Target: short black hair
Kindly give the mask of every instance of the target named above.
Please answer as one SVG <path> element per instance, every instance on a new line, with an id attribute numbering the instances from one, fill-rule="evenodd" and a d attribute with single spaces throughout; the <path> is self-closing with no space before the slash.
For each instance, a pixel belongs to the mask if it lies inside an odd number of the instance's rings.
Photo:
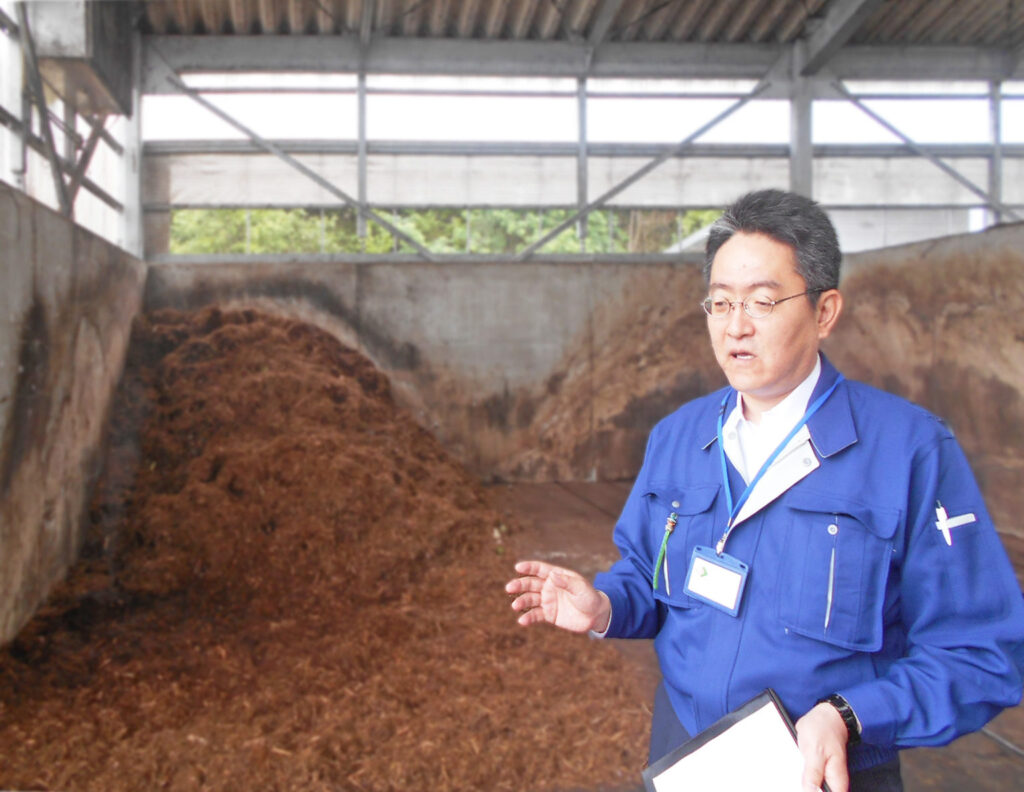
<path id="1" fill-rule="evenodd" d="M 842 257 L 835 228 L 824 210 L 814 201 L 801 195 L 776 189 L 767 189 L 748 193 L 731 204 L 712 225 L 707 239 L 703 272 L 706 284 L 710 282 L 711 266 L 718 251 L 736 232 L 763 234 L 792 247 L 796 255 L 798 272 L 803 278 L 814 302 L 821 292 L 838 287 Z"/>

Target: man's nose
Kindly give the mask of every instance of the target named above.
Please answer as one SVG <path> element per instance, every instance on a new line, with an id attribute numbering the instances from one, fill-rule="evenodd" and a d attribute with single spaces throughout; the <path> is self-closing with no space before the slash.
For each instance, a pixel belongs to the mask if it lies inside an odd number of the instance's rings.
<path id="1" fill-rule="evenodd" d="M 729 313 L 726 320 L 727 324 L 726 333 L 732 337 L 742 337 L 750 333 L 753 328 L 753 323 L 752 319 L 746 312 L 743 307 L 742 303 L 736 302 L 730 305 Z"/>

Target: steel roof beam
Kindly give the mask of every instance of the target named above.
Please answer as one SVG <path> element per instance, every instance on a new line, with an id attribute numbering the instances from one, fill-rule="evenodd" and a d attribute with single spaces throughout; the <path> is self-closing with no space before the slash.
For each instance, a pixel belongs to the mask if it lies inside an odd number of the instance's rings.
<path id="1" fill-rule="evenodd" d="M 576 77 L 761 79 L 787 48 L 776 44 L 682 44 L 606 42 L 600 46 L 600 56 L 589 63 L 593 47 L 587 42 L 374 38 L 365 47 L 357 36 L 267 36 L 161 36 L 144 38 L 145 93 L 170 92 L 153 51 L 155 46 L 178 73 L 194 71 L 223 72 L 358 72 L 362 67 L 369 73 Z M 994 47 L 944 46 L 847 46 L 838 50 L 827 64 L 830 78 L 874 80 L 1004 80 L 1024 77 L 1015 51 Z"/>
<path id="2" fill-rule="evenodd" d="M 600 5 L 595 15 L 595 20 L 587 37 L 588 46 L 597 47 L 604 42 L 611 28 L 613 22 L 623 4 L 624 0 L 602 0 Z"/>
<path id="3" fill-rule="evenodd" d="M 810 76 L 815 74 L 830 60 L 834 57 L 863 23 L 881 4 L 884 0 L 838 0 L 829 6 L 829 11 L 806 42 L 805 59 L 798 72 L 803 76 Z"/>
<path id="4" fill-rule="evenodd" d="M 936 81 L 947 80 L 982 81 L 1020 79 L 1024 73 L 1018 66 L 1012 50 L 990 47 L 950 46 L 854 46 L 841 49 L 828 64 L 828 72 L 844 80 L 919 80 Z"/>
<path id="5" fill-rule="evenodd" d="M 600 46 L 600 54 L 588 72 L 588 54 L 593 48 L 586 42 L 486 40 L 415 39 L 376 36 L 365 49 L 356 36 L 157 36 L 144 38 L 145 93 L 156 93 L 173 91 L 163 80 L 161 64 L 153 49 L 157 49 L 176 72 L 357 72 L 364 67 L 367 73 L 569 77 L 666 77 L 759 79 L 775 62 L 785 47 L 773 44 L 716 45 L 657 43 L 628 44 L 608 42 Z"/>

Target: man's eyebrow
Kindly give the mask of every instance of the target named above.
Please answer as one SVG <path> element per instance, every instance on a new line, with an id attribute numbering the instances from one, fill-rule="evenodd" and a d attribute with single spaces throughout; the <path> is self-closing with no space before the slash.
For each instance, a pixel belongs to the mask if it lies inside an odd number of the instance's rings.
<path id="1" fill-rule="evenodd" d="M 765 280 L 749 284 L 745 284 L 744 287 L 749 289 L 766 288 L 779 288 L 783 285 L 781 283 L 773 280 Z M 728 284 L 714 282 L 709 284 L 709 289 L 717 289 L 728 290 L 734 288 L 736 288 Z"/>

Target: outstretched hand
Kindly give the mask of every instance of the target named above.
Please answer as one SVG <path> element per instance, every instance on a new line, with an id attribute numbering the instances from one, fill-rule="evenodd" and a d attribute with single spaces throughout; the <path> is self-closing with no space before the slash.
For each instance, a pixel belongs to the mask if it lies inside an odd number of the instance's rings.
<path id="1" fill-rule="evenodd" d="M 544 622 L 574 632 L 603 631 L 607 628 L 611 614 L 611 607 L 607 595 L 597 590 L 577 572 L 540 561 L 520 561 L 515 566 L 515 570 L 520 576 L 506 584 L 506 592 L 519 595 L 512 601 L 512 610 L 523 611 L 517 622 L 524 626 Z"/>

